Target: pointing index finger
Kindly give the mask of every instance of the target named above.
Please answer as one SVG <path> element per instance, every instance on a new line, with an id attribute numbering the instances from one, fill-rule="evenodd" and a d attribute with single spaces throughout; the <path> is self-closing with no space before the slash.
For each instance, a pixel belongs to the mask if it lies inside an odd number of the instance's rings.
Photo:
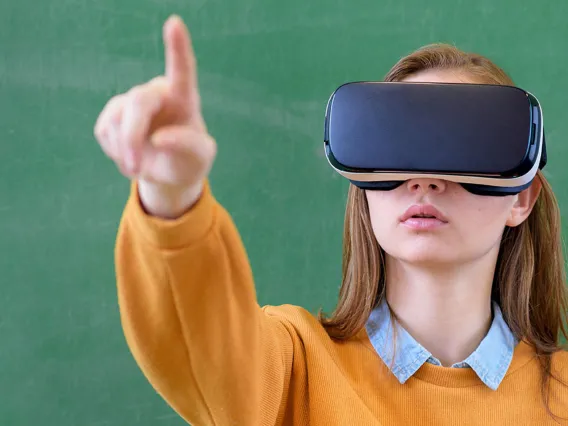
<path id="1" fill-rule="evenodd" d="M 178 16 L 174 15 L 167 20 L 164 26 L 163 36 L 165 47 L 165 73 L 173 88 L 177 92 L 189 95 L 192 91 L 197 90 L 196 63 L 194 54 L 191 43 L 189 32 L 182 19 Z"/>

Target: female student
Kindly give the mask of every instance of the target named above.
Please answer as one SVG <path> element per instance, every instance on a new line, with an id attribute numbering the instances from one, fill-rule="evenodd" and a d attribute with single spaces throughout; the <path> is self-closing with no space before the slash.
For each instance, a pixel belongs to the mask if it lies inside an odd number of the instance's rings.
<path id="1" fill-rule="evenodd" d="M 332 316 L 315 317 L 296 305 L 258 307 L 248 258 L 230 216 L 215 199 L 207 180 L 217 150 L 201 114 L 194 58 L 187 29 L 177 16 L 165 23 L 166 73 L 108 101 L 94 129 L 102 149 L 132 181 L 132 190 L 120 225 L 116 248 L 116 267 L 121 318 L 126 338 L 135 359 L 152 385 L 183 418 L 195 425 L 326 425 L 535 425 L 568 424 L 568 355 L 560 345 L 567 308 L 558 206 L 548 182 L 540 172 L 527 190 L 517 195 L 501 197 L 475 195 L 453 182 L 427 178 L 410 180 L 392 191 L 366 191 L 350 186 L 345 220 L 343 280 L 338 305 Z M 385 81 L 512 84 L 506 74 L 489 60 L 445 45 L 427 46 L 400 60 L 387 75 Z M 400 219 L 410 205 L 427 206 L 444 225 L 418 230 Z"/>

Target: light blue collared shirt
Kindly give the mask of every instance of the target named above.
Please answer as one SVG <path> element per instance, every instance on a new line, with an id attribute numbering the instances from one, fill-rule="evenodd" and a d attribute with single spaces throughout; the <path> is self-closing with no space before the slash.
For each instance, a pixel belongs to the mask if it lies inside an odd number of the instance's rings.
<path id="1" fill-rule="evenodd" d="M 371 342 L 380 357 L 402 385 L 426 362 L 441 366 L 439 361 L 410 335 L 401 325 L 397 323 L 396 349 L 393 363 L 393 328 L 388 304 L 384 301 L 373 310 L 366 325 L 366 329 Z M 452 366 L 456 368 L 472 368 L 483 383 L 493 390 L 497 389 L 506 374 L 512 359 L 514 350 L 518 342 L 505 321 L 499 306 L 494 301 L 493 306 L 494 317 L 490 329 L 475 351 L 463 361 Z"/>

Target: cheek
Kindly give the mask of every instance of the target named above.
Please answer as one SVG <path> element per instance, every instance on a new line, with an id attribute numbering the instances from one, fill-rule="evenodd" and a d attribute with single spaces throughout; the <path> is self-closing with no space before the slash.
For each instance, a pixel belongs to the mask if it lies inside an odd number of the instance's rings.
<path id="1" fill-rule="evenodd" d="M 499 246 L 504 229 L 511 210 L 511 199 L 504 197 L 496 197 L 478 196 L 469 193 L 455 199 L 449 210 L 452 218 L 451 226 L 443 245 L 447 249 L 454 252 L 456 258 L 463 260 L 469 260 L 482 257 L 486 254 L 495 250 Z"/>
<path id="2" fill-rule="evenodd" d="M 404 209 L 403 205 L 400 201 L 397 203 L 396 191 L 367 191 L 367 199 L 372 228 L 378 240 L 381 241 L 381 236 L 393 229 L 398 223 L 398 217 L 403 213 Z"/>
<path id="3" fill-rule="evenodd" d="M 499 230 L 503 229 L 510 214 L 512 203 L 509 197 L 490 197 L 473 195 L 456 203 L 456 208 L 454 213 L 456 216 L 456 225 L 463 229 L 467 229 L 474 234 L 477 230 L 496 228 Z"/>

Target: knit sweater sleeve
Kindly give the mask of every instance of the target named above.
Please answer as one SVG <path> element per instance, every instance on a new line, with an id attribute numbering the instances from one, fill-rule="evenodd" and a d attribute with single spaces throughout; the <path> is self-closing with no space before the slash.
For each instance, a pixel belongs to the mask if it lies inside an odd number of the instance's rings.
<path id="1" fill-rule="evenodd" d="M 214 198 L 208 184 L 197 204 L 181 218 L 169 221 L 148 216 L 142 208 L 138 196 L 137 185 L 133 182 L 130 196 L 124 210 L 116 241 L 115 260 L 121 322 L 127 343 L 135 360 L 153 387 L 185 420 L 196 425 L 279 425 L 284 412 L 291 372 L 294 344 L 293 328 L 283 321 L 264 312 L 257 303 L 252 274 L 246 253 L 235 225 L 227 212 Z"/>

